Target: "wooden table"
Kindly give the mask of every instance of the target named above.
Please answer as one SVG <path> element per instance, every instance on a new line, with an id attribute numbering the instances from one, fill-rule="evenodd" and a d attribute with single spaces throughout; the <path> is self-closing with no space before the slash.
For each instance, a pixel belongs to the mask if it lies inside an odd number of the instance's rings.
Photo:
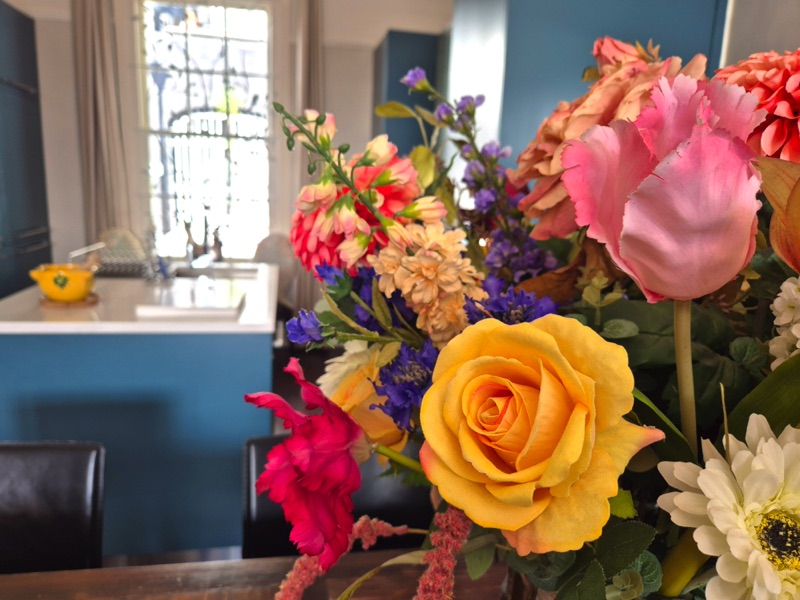
<path id="1" fill-rule="evenodd" d="M 121 567 L 86 570 L 0 575 L 0 600 L 117 600 L 128 599 L 165 600 L 259 600 L 273 598 L 283 577 L 293 563 L 293 557 L 270 558 Z M 335 600 L 353 580 L 400 552 L 396 550 L 353 553 L 345 557 L 305 595 L 306 600 Z M 364 584 L 354 596 L 353 600 L 409 600 L 414 596 L 417 580 L 424 567 L 407 565 L 393 565 L 384 568 L 379 574 Z M 460 562 L 456 577 L 456 599 L 491 599 L 499 597 L 500 584 L 506 569 L 499 564 L 478 581 L 472 582 Z"/>

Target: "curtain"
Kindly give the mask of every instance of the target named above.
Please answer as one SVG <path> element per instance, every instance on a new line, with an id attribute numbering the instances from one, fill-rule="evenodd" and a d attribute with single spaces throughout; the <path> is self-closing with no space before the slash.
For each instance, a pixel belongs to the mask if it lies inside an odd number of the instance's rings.
<path id="1" fill-rule="evenodd" d="M 115 5 L 119 3 L 106 0 L 71 0 L 72 28 L 75 58 L 76 86 L 84 204 L 87 238 L 92 241 L 99 239 L 101 232 L 115 226 L 135 231 L 140 229 L 127 165 L 125 128 L 123 127 L 122 96 L 120 92 L 120 75 L 126 71 L 120 64 L 117 42 L 120 37 L 116 27 Z"/>
<path id="2" fill-rule="evenodd" d="M 295 46 L 294 50 L 295 90 L 294 96 L 296 100 L 295 112 L 299 113 L 306 108 L 314 108 L 324 113 L 323 47 L 322 40 L 322 0 L 295 0 L 293 6 L 297 11 L 295 22 Z M 310 273 L 306 273 L 304 269 L 300 269 L 296 285 L 295 309 L 311 309 L 321 296 L 318 282 Z M 296 183 L 295 192 L 299 191 L 300 187 L 308 182 L 308 178 L 304 153 L 295 150 L 294 154 L 301 159 L 295 161 L 293 167 L 294 175 L 293 179 Z"/>

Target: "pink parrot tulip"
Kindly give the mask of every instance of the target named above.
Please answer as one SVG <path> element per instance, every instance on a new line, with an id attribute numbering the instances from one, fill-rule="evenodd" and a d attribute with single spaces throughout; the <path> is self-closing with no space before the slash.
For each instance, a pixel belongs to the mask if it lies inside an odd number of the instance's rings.
<path id="1" fill-rule="evenodd" d="M 577 141 L 570 142 L 563 154 L 564 174 L 562 178 L 575 206 L 577 224 L 588 225 L 588 235 L 604 244 L 617 265 L 636 282 L 650 303 L 665 299 L 688 300 L 714 292 L 736 276 L 749 261 L 755 251 L 756 213 L 761 204 L 756 198 L 761 179 L 752 164 L 754 154 L 744 141 L 764 117 L 764 111 L 756 110 L 757 99 L 739 87 L 716 81 L 704 82 L 680 74 L 672 80 L 661 78 L 652 95 L 653 106 L 645 108 L 634 123 L 620 120 L 591 128 Z"/>

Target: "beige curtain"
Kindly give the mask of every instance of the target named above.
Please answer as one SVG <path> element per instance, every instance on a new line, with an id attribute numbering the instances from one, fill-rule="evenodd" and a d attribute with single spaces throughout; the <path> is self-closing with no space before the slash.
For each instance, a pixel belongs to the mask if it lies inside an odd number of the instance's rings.
<path id="1" fill-rule="evenodd" d="M 297 11 L 295 22 L 294 70 L 296 75 L 294 96 L 297 103 L 294 112 L 299 112 L 306 108 L 312 108 L 324 112 L 323 52 L 322 35 L 322 0 L 295 0 L 293 6 Z M 305 308 L 310 310 L 320 298 L 319 284 L 315 278 L 301 269 L 297 283 L 295 309 Z M 302 152 L 294 151 L 300 160 L 295 161 L 295 169 L 296 190 L 308 182 L 305 158 Z"/>
<path id="2" fill-rule="evenodd" d="M 116 226 L 136 231 L 136 211 L 127 164 L 125 137 L 122 119 L 122 99 L 120 91 L 120 77 L 125 71 L 120 63 L 117 42 L 115 5 L 119 11 L 120 6 L 116 1 L 102 0 L 71 0 L 73 38 L 75 58 L 76 85 L 85 219 L 88 240 L 97 240 L 104 230 Z"/>

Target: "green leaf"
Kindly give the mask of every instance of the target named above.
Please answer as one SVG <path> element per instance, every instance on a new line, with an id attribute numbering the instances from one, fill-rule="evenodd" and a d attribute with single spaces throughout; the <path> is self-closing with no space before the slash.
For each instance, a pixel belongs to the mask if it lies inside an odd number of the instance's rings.
<path id="1" fill-rule="evenodd" d="M 409 107 L 397 101 L 390 101 L 375 107 L 375 113 L 378 117 L 387 118 L 418 118 L 416 113 Z"/>
<path id="2" fill-rule="evenodd" d="M 420 106 L 416 105 L 415 104 L 414 109 L 417 113 L 425 122 L 434 127 L 442 127 L 443 125 L 430 111 Z"/>
<path id="3" fill-rule="evenodd" d="M 800 355 L 796 355 L 783 363 L 750 392 L 743 399 L 730 414 L 728 420 L 730 433 L 742 441 L 750 414 L 759 413 L 765 416 L 774 432 L 778 435 L 787 425 L 798 426 L 800 422 L 800 402 L 797 394 L 800 389 Z"/>
<path id="4" fill-rule="evenodd" d="M 633 563 L 651 544 L 655 536 L 655 529 L 649 525 L 638 521 L 620 521 L 606 526 L 596 545 L 596 551 L 597 559 L 602 566 L 605 573 L 610 577 L 615 575 Z"/>
<path id="5" fill-rule="evenodd" d="M 738 337 L 730 343 L 730 354 L 734 361 L 741 365 L 756 381 L 760 381 L 764 379 L 764 375 L 763 370 L 767 367 L 769 360 L 769 355 L 765 346 L 752 337 Z"/>
<path id="6" fill-rule="evenodd" d="M 555 600 L 597 600 L 605 598 L 605 575 L 602 566 L 597 560 L 592 560 L 584 572 L 577 575 L 568 581 L 559 591 Z"/>
<path id="7" fill-rule="evenodd" d="M 376 318 L 383 328 L 388 331 L 392 326 L 392 320 L 390 310 L 383 294 L 379 286 L 379 277 L 372 278 L 372 309 L 374 310 Z"/>
<path id="8" fill-rule="evenodd" d="M 558 587 L 558 579 L 572 567 L 576 560 L 576 553 L 572 551 L 563 553 L 553 552 L 542 554 L 531 554 L 522 558 L 515 552 L 508 552 L 502 557 L 508 566 L 526 577 L 535 585 L 544 591 L 555 591 Z"/>
<path id="9" fill-rule="evenodd" d="M 588 320 L 586 316 L 582 314 L 578 313 L 572 313 L 564 315 L 565 317 L 574 319 L 578 321 L 582 324 L 584 325 L 588 325 Z"/>
<path id="10" fill-rule="evenodd" d="M 436 175 L 436 165 L 435 156 L 431 149 L 425 146 L 414 146 L 409 156 L 413 165 L 417 171 L 418 175 L 418 182 L 422 190 L 426 189 L 434 182 Z"/>
<path id="11" fill-rule="evenodd" d="M 284 106 L 281 104 L 277 102 L 273 102 L 273 107 L 277 112 L 281 114 L 285 112 Z"/>
<path id="12" fill-rule="evenodd" d="M 656 592 L 661 587 L 663 576 L 661 565 L 659 560 L 654 554 L 649 551 L 644 551 L 629 568 L 638 572 L 642 578 L 644 587 L 643 594 L 645 595 Z"/>
<path id="13" fill-rule="evenodd" d="M 486 534 L 477 538 L 470 539 L 467 544 L 480 541 L 485 543 L 476 544 L 475 548 L 466 552 L 462 551 L 469 576 L 472 580 L 476 580 L 485 574 L 494 563 L 496 537 L 492 534 Z"/>
<path id="14" fill-rule="evenodd" d="M 346 154 L 350 149 L 350 144 L 346 143 L 342 143 L 338 148 L 338 152 L 342 154 Z"/>
<path id="15" fill-rule="evenodd" d="M 401 347 L 401 342 L 392 342 L 383 346 L 379 354 L 375 366 L 382 367 L 392 362 L 397 355 Z"/>
<path id="16" fill-rule="evenodd" d="M 617 495 L 609 499 L 611 514 L 616 517 L 624 519 L 636 518 L 637 514 L 630 491 L 621 489 L 619 489 Z"/>
<path id="17" fill-rule="evenodd" d="M 639 329 L 635 322 L 625 319 L 611 319 L 604 322 L 602 331 L 600 333 L 601 336 L 607 339 L 618 339 L 629 338 L 635 336 L 639 333 Z"/>
<path id="18" fill-rule="evenodd" d="M 665 442 L 656 443 L 651 446 L 658 456 L 663 460 L 695 462 L 694 454 L 685 437 L 670 419 L 638 389 L 634 389 L 633 394 L 637 403 L 634 408 L 634 412 L 642 424 L 657 427 L 666 434 Z"/>

